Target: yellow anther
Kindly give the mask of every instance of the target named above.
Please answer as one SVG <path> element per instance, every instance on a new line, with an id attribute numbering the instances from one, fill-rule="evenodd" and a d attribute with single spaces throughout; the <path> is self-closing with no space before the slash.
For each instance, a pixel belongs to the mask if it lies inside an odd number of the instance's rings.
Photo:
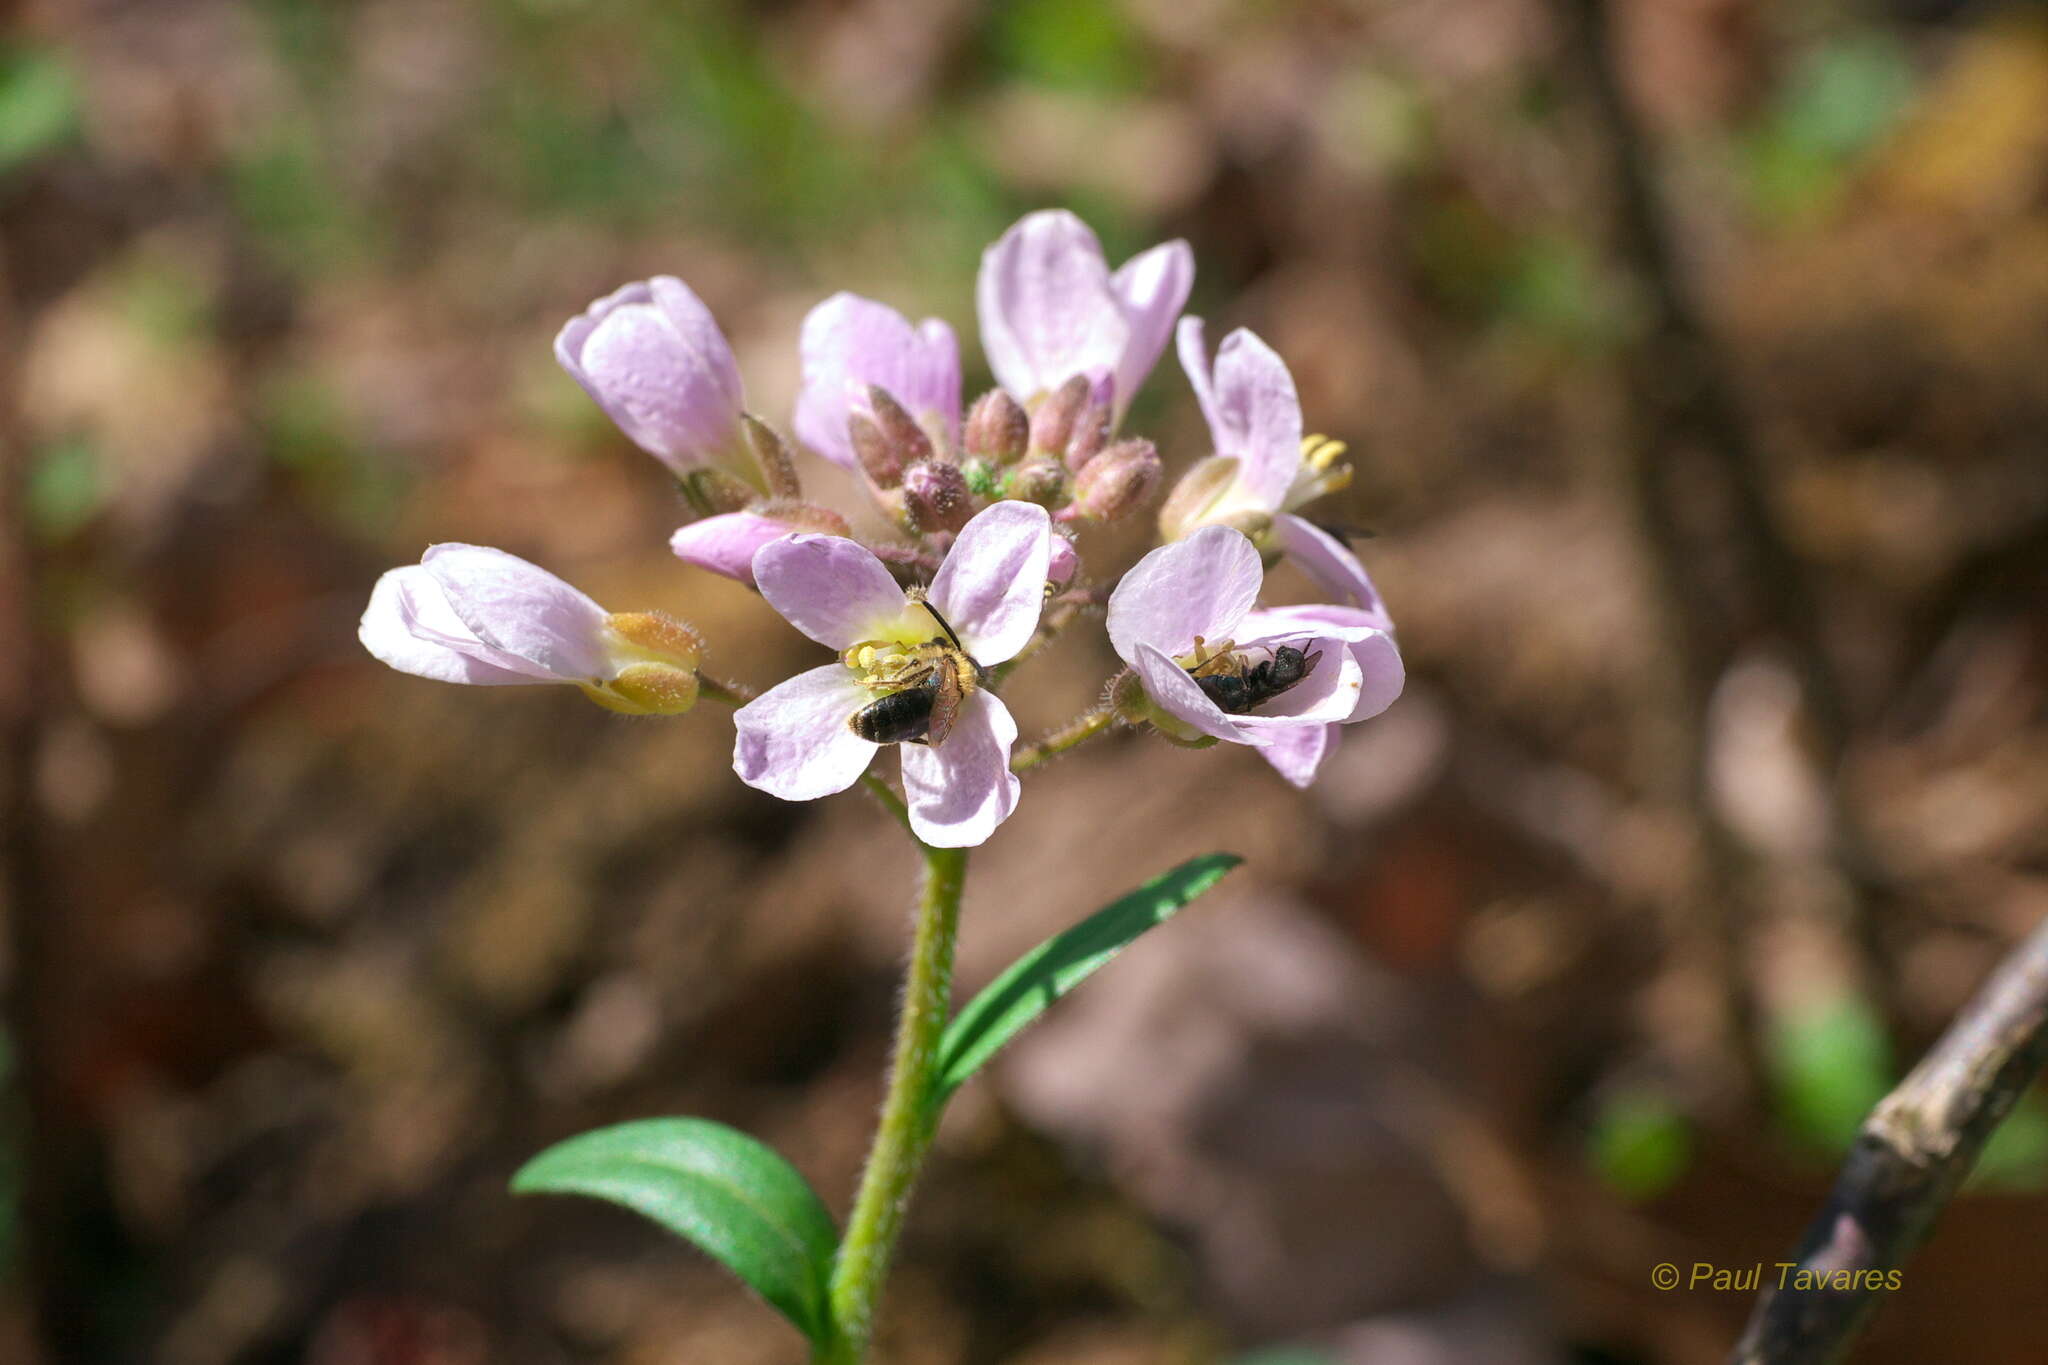
<path id="1" fill-rule="evenodd" d="M 1344 442 L 1318 434 L 1305 437 L 1302 444 L 1304 463 L 1311 469 L 1319 473 L 1327 469 L 1348 450 Z"/>

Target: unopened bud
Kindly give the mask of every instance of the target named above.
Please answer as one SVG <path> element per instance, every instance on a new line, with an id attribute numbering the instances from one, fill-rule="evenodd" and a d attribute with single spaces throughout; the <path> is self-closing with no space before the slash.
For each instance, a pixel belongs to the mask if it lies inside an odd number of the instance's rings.
<path id="1" fill-rule="evenodd" d="M 869 480 L 879 489 L 892 489 L 900 485 L 903 477 L 904 463 L 875 422 L 863 414 L 855 412 L 848 419 L 848 434 L 857 461 Z"/>
<path id="2" fill-rule="evenodd" d="M 719 469 L 703 468 L 691 472 L 680 479 L 679 484 L 687 502 L 699 516 L 708 516 L 741 510 L 759 497 L 759 491 Z"/>
<path id="3" fill-rule="evenodd" d="M 1134 511 L 1153 495 L 1162 474 L 1162 462 L 1152 442 L 1141 438 L 1122 441 L 1102 452 L 1075 476 L 1075 505 L 1081 516 L 1098 521 L 1114 521 Z"/>
<path id="4" fill-rule="evenodd" d="M 970 454 L 998 466 L 1012 464 L 1023 456 L 1030 443 L 1030 419 L 1021 406 L 1003 390 L 995 389 L 984 394 L 973 404 L 966 422 L 963 437 L 965 449 Z"/>
<path id="5" fill-rule="evenodd" d="M 753 587 L 752 560 L 762 546 L 798 530 L 845 536 L 850 532 L 844 518 L 829 509 L 797 500 L 779 499 L 759 502 L 743 511 L 704 518 L 678 529 L 669 540 L 672 551 L 680 560 Z"/>
<path id="6" fill-rule="evenodd" d="M 790 449 L 778 432 L 750 413 L 742 415 L 741 422 L 747 445 L 764 479 L 764 486 L 771 497 L 792 498 L 800 496 L 801 490 Z"/>
<path id="7" fill-rule="evenodd" d="M 937 457 L 931 438 L 912 416 L 884 388 L 870 384 L 866 390 L 870 409 L 877 427 L 905 466 Z"/>
<path id="8" fill-rule="evenodd" d="M 1061 530 L 1055 529 L 1050 538 L 1051 553 L 1048 566 L 1047 579 L 1049 584 L 1063 588 L 1072 582 L 1077 576 L 1081 567 L 1081 560 L 1073 541 Z"/>
<path id="9" fill-rule="evenodd" d="M 784 524 L 793 530 L 804 530 L 847 538 L 851 533 L 846 519 L 836 511 L 817 504 L 794 499 L 776 499 L 758 503 L 750 510 L 758 515 Z"/>
<path id="10" fill-rule="evenodd" d="M 1167 543 L 1180 539 L 1206 523 L 1205 519 L 1237 478 L 1240 462 L 1234 457 L 1217 455 L 1206 458 L 1190 468 L 1167 497 L 1158 518 L 1162 537 Z"/>
<path id="11" fill-rule="evenodd" d="M 1098 401 L 1090 404 L 1076 421 L 1063 453 L 1065 463 L 1068 469 L 1078 474 L 1103 450 L 1109 439 L 1112 419 L 1112 410 L 1108 404 Z"/>
<path id="12" fill-rule="evenodd" d="M 1006 496 L 1012 499 L 1036 503 L 1049 509 L 1061 506 L 1068 502 L 1069 480 L 1065 467 L 1055 460 L 1035 456 L 1011 472 L 1005 486 Z"/>
<path id="13" fill-rule="evenodd" d="M 936 532 L 959 532 L 974 512 L 972 499 L 965 476 L 957 466 L 933 461 L 924 461 L 910 467 L 904 474 L 902 489 L 906 516 L 913 530 L 920 534 Z"/>
<path id="14" fill-rule="evenodd" d="M 1086 376 L 1076 374 L 1042 400 L 1030 420 L 1030 445 L 1034 451 L 1059 456 L 1063 454 L 1089 402 L 1092 387 Z"/>

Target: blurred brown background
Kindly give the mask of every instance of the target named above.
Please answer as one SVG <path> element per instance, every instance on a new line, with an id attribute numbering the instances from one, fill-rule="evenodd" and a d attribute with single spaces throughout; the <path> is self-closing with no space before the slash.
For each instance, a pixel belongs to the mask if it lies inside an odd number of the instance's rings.
<path id="1" fill-rule="evenodd" d="M 1359 478 L 1340 506 L 1400 623 L 1410 689 L 1301 796 L 1247 755 L 1115 739 L 1052 766 L 972 869 L 962 973 L 970 987 L 1035 940 L 1185 855 L 1232 848 L 1248 866 L 1071 1002 L 956 1105 L 913 1215 L 883 1329 L 886 1358 L 909 1363 L 1704 1362 L 1726 1352 L 1751 1295 L 1650 1288 L 1657 1262 L 1744 1266 L 1786 1255 L 1854 1124 L 2048 903 L 2048 537 L 2048 18 L 2039 7 L 1670 0 L 1279 3 L 901 0 L 48 0 L 14 5 L 0 56 L 6 522 L 0 696 L 6 714 L 9 1079 L 0 1360 L 415 1365 L 797 1361 L 797 1338 L 705 1260 L 614 1209 L 505 1194 L 515 1164 L 570 1131 L 630 1116 L 701 1113 L 762 1133 L 844 1209 L 876 1102 L 914 858 L 862 798 L 784 807 L 732 778 L 726 715 L 625 722 L 561 690 L 459 690 L 387 673 L 352 632 L 374 575 L 439 539 L 494 543 L 549 565 L 615 608 L 667 608 L 704 629 L 718 670 L 766 685 L 815 652 L 748 594 L 670 559 L 675 495 L 550 360 L 558 322 L 627 278 L 680 273 L 719 313 L 762 413 L 786 421 L 803 311 L 839 287 L 954 321 L 974 366 L 972 278 L 980 247 L 1029 207 L 1072 206 L 1123 256 L 1173 234 L 1197 250 L 1195 313 L 1262 331 L 1295 367 L 1313 429 L 1350 440 Z M 1900 1362 L 2036 1359 L 2048 1111 L 2031 1096 L 1918 1260 L 1860 1359 Z M 1095 693 L 1111 657 L 1082 630 L 1010 685 L 1026 728 L 1057 723 Z M 1187 384 L 1168 357 L 1133 416 L 1180 468 L 1205 451 Z M 1098 572 L 1137 544 L 1090 546 Z"/>

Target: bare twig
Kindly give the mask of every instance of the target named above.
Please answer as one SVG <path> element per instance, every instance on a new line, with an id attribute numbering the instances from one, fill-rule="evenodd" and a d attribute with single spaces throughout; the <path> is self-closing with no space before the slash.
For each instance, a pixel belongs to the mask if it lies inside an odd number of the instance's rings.
<path id="1" fill-rule="evenodd" d="M 76 1214 L 72 1193 L 83 1145 L 67 1116 L 52 1017 L 55 1012 L 56 954 L 61 898 L 56 894 L 44 830 L 38 820 L 35 776 L 54 653 L 38 620 L 37 556 L 26 503 L 28 451 L 15 412 L 18 331 L 5 304 L 0 304 L 0 905 L 6 913 L 6 1021 L 15 1063 L 12 1089 L 19 1154 L 17 1226 L 20 1243 L 18 1275 L 29 1294 L 43 1356 L 53 1363 L 91 1359 L 86 1343 L 89 1296 L 76 1270 Z"/>
<path id="2" fill-rule="evenodd" d="M 1673 443 L 1697 423 L 1683 408 L 1703 406 L 1714 383 L 1695 316 L 1677 281 L 1666 229 L 1654 193 L 1647 149 L 1619 77 L 1602 0 L 1559 0 L 1568 58 L 1592 98 L 1616 204 L 1616 234 L 1624 264 L 1656 306 L 1650 331 L 1627 358 L 1628 423 L 1623 452 L 1623 477 L 1652 577 L 1653 615 L 1663 635 L 1658 691 L 1671 697 L 1661 742 L 1645 747 L 1662 755 L 1673 798 L 1688 810 L 1698 835 L 1701 892 L 1679 918 L 1696 935 L 1719 991 L 1723 1028 L 1739 1064 L 1746 1098 L 1753 1098 L 1764 1071 L 1756 997 L 1743 956 L 1749 932 L 1741 850 L 1713 808 L 1707 787 L 1706 718 L 1712 690 L 1725 659 L 1725 644 L 1711 627 L 1716 608 L 1693 563 L 1675 509 Z M 1741 441 L 1739 421 L 1722 422 Z"/>
<path id="3" fill-rule="evenodd" d="M 1843 1359 L 1898 1278 L 1890 1275 L 1927 1238 L 1938 1215 L 1958 1190 L 1994 1130 L 2048 1062 L 2048 921 L 2044 921 L 2006 960 L 1912 1073 L 1867 1118 L 1828 1199 L 1793 1256 L 1804 1278 L 1772 1278 L 1731 1358 L 1735 1365 L 1826 1365 Z"/>

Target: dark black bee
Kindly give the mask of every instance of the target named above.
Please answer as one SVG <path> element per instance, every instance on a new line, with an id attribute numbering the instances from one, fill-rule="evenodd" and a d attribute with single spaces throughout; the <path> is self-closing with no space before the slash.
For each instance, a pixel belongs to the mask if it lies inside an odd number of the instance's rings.
<path id="1" fill-rule="evenodd" d="M 866 705 L 850 718 L 853 733 L 875 744 L 920 743 L 936 746 L 949 734 L 963 700 L 981 685 L 984 671 L 966 652 L 951 627 L 934 607 L 919 599 L 944 632 L 944 638 L 932 638 L 874 670 L 863 684 L 871 688 L 896 688 Z M 846 652 L 850 655 L 864 647 L 858 644 Z"/>
<path id="2" fill-rule="evenodd" d="M 1200 661 L 1189 672 L 1203 692 L 1226 713 L 1243 714 L 1293 688 L 1311 672 L 1321 657 L 1321 651 L 1306 655 L 1297 647 L 1282 645 L 1274 649 L 1272 658 L 1253 664 L 1228 648 Z"/>

